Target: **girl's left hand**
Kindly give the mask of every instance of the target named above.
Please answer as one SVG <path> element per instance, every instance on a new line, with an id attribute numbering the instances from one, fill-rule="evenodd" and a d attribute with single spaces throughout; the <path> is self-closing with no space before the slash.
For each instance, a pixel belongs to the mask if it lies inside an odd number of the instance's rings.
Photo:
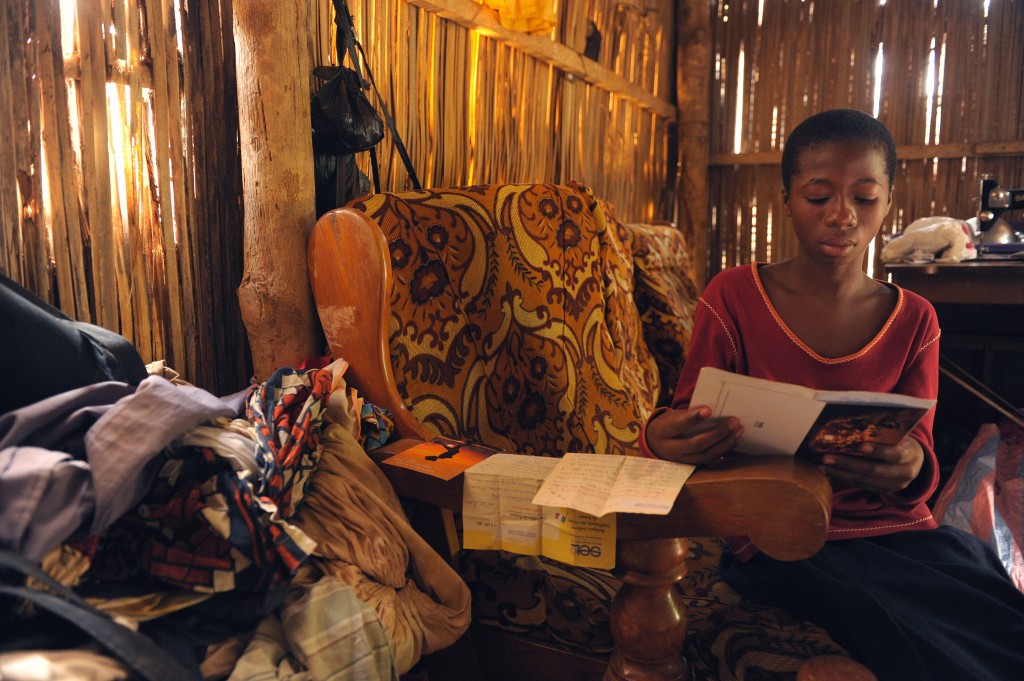
<path id="1" fill-rule="evenodd" d="M 920 444 L 912 438 L 906 437 L 897 446 L 883 446 L 863 443 L 859 453 L 850 455 L 828 454 L 822 458 L 821 468 L 833 481 L 858 487 L 881 494 L 898 492 L 906 488 L 918 475 L 924 463 L 924 453 Z"/>

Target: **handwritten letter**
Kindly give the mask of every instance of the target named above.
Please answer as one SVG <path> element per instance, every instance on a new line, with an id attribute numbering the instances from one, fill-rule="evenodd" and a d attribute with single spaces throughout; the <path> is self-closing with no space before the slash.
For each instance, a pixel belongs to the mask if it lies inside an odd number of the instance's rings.
<path id="1" fill-rule="evenodd" d="M 597 516 L 615 512 L 643 513 L 664 515 L 669 513 L 682 486 L 694 470 L 694 466 L 655 459 L 576 453 L 567 453 L 544 482 L 532 502 L 542 505 L 560 504 Z"/>

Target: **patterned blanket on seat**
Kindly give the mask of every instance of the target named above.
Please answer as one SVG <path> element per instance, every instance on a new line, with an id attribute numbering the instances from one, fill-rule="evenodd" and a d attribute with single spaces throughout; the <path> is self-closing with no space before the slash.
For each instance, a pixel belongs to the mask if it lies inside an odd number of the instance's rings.
<path id="1" fill-rule="evenodd" d="M 571 451 L 635 454 L 640 427 L 655 406 L 660 389 L 657 366 L 643 338 L 643 329 L 633 298 L 634 263 L 632 254 L 587 187 L 540 185 L 496 185 L 378 195 L 350 204 L 375 219 L 387 237 L 396 284 L 392 294 L 390 350 L 396 381 L 415 418 L 442 435 L 474 439 L 508 451 L 555 456 Z"/>

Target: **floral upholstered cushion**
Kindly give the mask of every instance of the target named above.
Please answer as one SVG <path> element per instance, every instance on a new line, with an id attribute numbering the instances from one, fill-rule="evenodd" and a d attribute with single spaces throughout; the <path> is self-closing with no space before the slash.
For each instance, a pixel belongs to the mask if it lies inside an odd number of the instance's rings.
<path id="1" fill-rule="evenodd" d="M 744 599 L 721 577 L 719 566 L 723 551 L 728 550 L 724 540 L 717 537 L 701 537 L 689 539 L 688 574 L 679 585 L 687 608 L 688 633 L 685 654 L 693 670 L 694 681 L 758 681 L 763 680 L 792 681 L 803 663 L 810 658 L 823 655 L 848 655 L 824 630 L 810 623 L 798 620 L 779 608 L 761 606 Z"/>
<path id="2" fill-rule="evenodd" d="M 377 221 L 388 241 L 395 284 L 391 298 L 390 345 L 392 364 L 399 390 L 416 418 L 439 434 L 477 440 L 508 451 L 557 456 L 569 451 L 635 454 L 640 427 L 654 407 L 660 388 L 657 366 L 642 336 L 642 324 L 633 299 L 634 261 L 628 246 L 609 225 L 593 194 L 585 186 L 529 185 L 495 185 L 375 195 L 351 204 Z"/>
<path id="3" fill-rule="evenodd" d="M 657 365 L 661 385 L 657 406 L 670 404 L 685 357 L 685 351 L 691 337 L 694 311 L 699 294 L 691 273 L 690 257 L 685 238 L 680 230 L 668 225 L 632 223 L 623 225 L 634 261 L 634 300 L 641 319 L 645 341 Z"/>

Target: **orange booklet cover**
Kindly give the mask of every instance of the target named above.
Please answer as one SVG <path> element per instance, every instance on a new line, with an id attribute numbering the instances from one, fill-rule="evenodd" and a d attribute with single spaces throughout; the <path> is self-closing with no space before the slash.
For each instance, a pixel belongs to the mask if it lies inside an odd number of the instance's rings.
<path id="1" fill-rule="evenodd" d="M 500 450 L 483 445 L 479 443 L 458 440 L 439 436 L 411 447 L 383 461 L 386 464 L 407 468 L 446 480 L 451 479 Z"/>

